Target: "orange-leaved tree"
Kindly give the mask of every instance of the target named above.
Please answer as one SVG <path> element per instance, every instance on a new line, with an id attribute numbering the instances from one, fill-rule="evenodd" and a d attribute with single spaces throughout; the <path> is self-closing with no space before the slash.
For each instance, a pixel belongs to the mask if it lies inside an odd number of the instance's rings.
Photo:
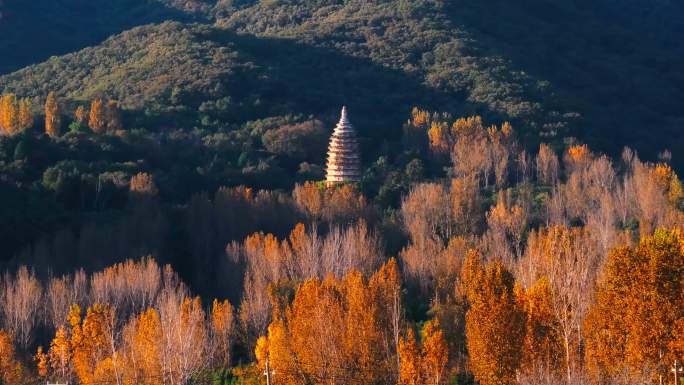
<path id="1" fill-rule="evenodd" d="M 15 353 L 15 349 L 11 338 L 9 334 L 1 330 L 0 331 L 0 384 L 21 384 L 24 379 L 24 371 L 22 366 L 17 360 Z"/>
<path id="2" fill-rule="evenodd" d="M 652 236 L 644 238 L 636 248 L 622 247 L 612 250 L 597 292 L 597 300 L 590 310 L 586 323 L 586 360 L 591 373 L 601 381 L 610 381 L 611 377 L 626 369 L 634 376 L 654 380 L 657 375 L 667 375 L 667 365 L 675 359 L 681 359 L 681 351 L 674 342 L 681 337 L 684 314 L 684 238 L 680 232 L 659 229 Z"/>
<path id="3" fill-rule="evenodd" d="M 102 134 L 106 132 L 107 128 L 107 114 L 106 107 L 103 103 L 102 99 L 96 99 L 91 102 L 88 123 L 88 125 L 94 133 L 98 134 Z"/>
<path id="4" fill-rule="evenodd" d="M 565 356 L 559 322 L 555 315 L 552 296 L 553 292 L 548 279 L 544 277 L 539 280 L 531 287 L 524 291 L 519 291 L 519 302 L 526 315 L 526 330 L 524 343 L 523 360 L 521 368 L 524 374 L 537 379 L 544 378 L 548 382 L 556 378 L 562 368 Z"/>
<path id="5" fill-rule="evenodd" d="M 414 334 L 413 329 L 409 328 L 407 336 L 400 341 L 398 352 L 401 364 L 398 384 L 403 385 L 438 385 L 446 383 L 446 371 L 449 358 L 448 355 L 448 347 L 437 319 L 433 319 L 425 323 L 421 331 L 421 346 L 419 347 Z"/>
<path id="6" fill-rule="evenodd" d="M 293 300 L 282 312 L 274 311 L 274 319 L 268 329 L 268 336 L 260 338 L 257 343 L 256 355 L 260 366 L 275 371 L 279 383 L 288 384 L 328 383 L 333 384 L 383 384 L 390 378 L 396 378 L 396 349 L 394 345 L 394 329 L 391 322 L 392 314 L 385 314 L 393 311 L 394 282 L 393 273 L 380 269 L 383 277 L 373 276 L 367 282 L 359 272 L 350 272 L 341 280 L 329 275 L 325 280 L 309 279 L 297 289 Z M 276 301 L 274 308 L 281 308 Z M 397 268 L 391 265 L 384 268 Z"/>
<path id="7" fill-rule="evenodd" d="M 516 373 L 522 362 L 525 331 L 525 315 L 516 300 L 513 275 L 499 261 L 482 265 L 479 254 L 470 251 L 466 257 L 462 277 L 470 307 L 466 316 L 466 333 L 470 367 L 478 382 L 483 385 L 513 384 L 516 379 Z"/>
<path id="8" fill-rule="evenodd" d="M 59 136 L 62 122 L 62 119 L 60 107 L 54 92 L 50 92 L 47 97 L 46 102 L 44 107 L 45 111 L 45 131 L 49 136 L 54 137 Z"/>

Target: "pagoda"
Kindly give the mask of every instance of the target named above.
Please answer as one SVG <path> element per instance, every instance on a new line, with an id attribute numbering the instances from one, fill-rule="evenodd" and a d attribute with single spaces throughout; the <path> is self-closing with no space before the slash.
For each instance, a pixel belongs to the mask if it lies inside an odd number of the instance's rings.
<path id="1" fill-rule="evenodd" d="M 328 152 L 326 172 L 326 186 L 331 187 L 337 184 L 348 182 L 356 182 L 360 181 L 361 173 L 361 168 L 359 146 L 354 128 L 350 123 L 347 117 L 347 109 L 343 106 L 340 119 L 331 137 Z"/>

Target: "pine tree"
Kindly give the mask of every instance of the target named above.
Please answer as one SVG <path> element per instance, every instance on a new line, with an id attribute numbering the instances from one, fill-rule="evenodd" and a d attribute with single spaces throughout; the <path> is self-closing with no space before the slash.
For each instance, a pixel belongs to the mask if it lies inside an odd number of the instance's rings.
<path id="1" fill-rule="evenodd" d="M 46 134 L 52 137 L 57 137 L 60 133 L 62 123 L 62 119 L 61 112 L 57 99 L 54 92 L 50 92 L 47 97 L 45 105 L 45 130 Z"/>

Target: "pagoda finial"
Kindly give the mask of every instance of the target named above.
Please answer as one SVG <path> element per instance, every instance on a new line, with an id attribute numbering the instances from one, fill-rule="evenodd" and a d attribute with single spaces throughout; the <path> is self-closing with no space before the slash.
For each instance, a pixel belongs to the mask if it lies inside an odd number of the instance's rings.
<path id="1" fill-rule="evenodd" d="M 341 112 L 340 120 L 341 124 L 343 122 L 347 123 L 348 122 L 347 115 L 347 110 L 346 106 L 343 106 Z"/>

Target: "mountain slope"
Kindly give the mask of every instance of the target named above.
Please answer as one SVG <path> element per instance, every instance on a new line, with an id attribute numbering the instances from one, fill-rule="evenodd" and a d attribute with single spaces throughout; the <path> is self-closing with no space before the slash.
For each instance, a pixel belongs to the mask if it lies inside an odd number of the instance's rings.
<path id="1" fill-rule="evenodd" d="M 597 147 L 614 153 L 620 151 L 623 145 L 634 145 L 650 158 L 665 147 L 671 148 L 680 167 L 684 140 L 679 129 L 684 122 L 684 102 L 679 95 L 684 89 L 684 71 L 679 63 L 684 54 L 684 23 L 681 18 L 684 8 L 681 2 L 658 0 L 617 2 L 610 0 L 589 1 L 583 0 L 524 0 L 513 2 L 497 0 L 470 1 L 464 0 L 425 0 L 421 1 L 363 2 L 358 1 L 270 2 L 241 10 L 219 22 L 234 29 L 259 35 L 287 37 L 368 57 L 389 66 L 419 73 L 427 84 L 447 92 L 464 93 L 467 98 L 507 117 L 519 118 L 536 133 L 576 135 Z"/>
<path id="2" fill-rule="evenodd" d="M 188 21 L 205 19 L 213 5 L 209 2 L 201 0 L 113 0 L 109 1 L 73 0 L 6 0 L 0 6 L 0 37 L 0 58 L 0 74 L 16 70 L 24 66 L 40 62 L 54 55 L 59 55 L 78 50 L 85 47 L 98 44 L 110 36 L 139 25 L 167 20 L 177 20 Z"/>
<path id="3" fill-rule="evenodd" d="M 522 0 L 514 3 L 497 0 L 346 1 L 328 0 L 305 1 L 208 1 L 192 12 L 179 1 L 167 1 L 165 10 L 179 10 L 186 17 L 217 17 L 216 27 L 184 26 L 189 32 L 161 31 L 169 26 L 141 28 L 110 39 L 99 46 L 0 77 L 0 88 L 43 97 L 48 90 L 57 90 L 61 96 L 77 100 L 101 94 L 122 100 L 128 109 L 181 114 L 193 117 L 180 120 L 185 126 L 208 115 L 217 124 L 230 124 L 256 118 L 294 113 L 332 116 L 342 102 L 356 107 L 356 118 L 367 137 L 398 140 L 398 129 L 412 104 L 461 115 L 481 114 L 489 121 L 511 120 L 525 142 L 533 145 L 540 140 L 560 141 L 567 136 L 576 136 L 601 150 L 618 153 L 624 145 L 635 146 L 645 158 L 653 159 L 664 147 L 673 150 L 675 164 L 682 166 L 684 143 L 679 128 L 684 121 L 684 103 L 679 96 L 684 89 L 684 72 L 678 62 L 684 55 L 684 46 L 678 37 L 684 32 L 681 4 L 665 0 L 628 1 L 619 5 L 611 0 Z"/>

